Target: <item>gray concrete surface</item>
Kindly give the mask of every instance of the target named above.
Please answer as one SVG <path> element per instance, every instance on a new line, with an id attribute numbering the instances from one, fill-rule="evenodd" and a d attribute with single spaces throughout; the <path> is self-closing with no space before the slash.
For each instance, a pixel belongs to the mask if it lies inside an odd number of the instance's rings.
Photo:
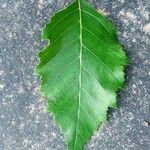
<path id="1" fill-rule="evenodd" d="M 46 45 L 46 41 L 41 41 L 40 38 L 41 29 L 48 19 L 53 14 L 69 2 L 66 0 L 0 0 L 0 150 L 65 150 L 65 146 L 63 140 L 63 136 L 60 134 L 58 126 L 53 121 L 51 115 L 46 112 L 46 102 L 40 95 L 38 90 L 39 80 L 37 77 L 33 76 L 33 69 L 37 61 L 35 56 L 39 49 Z M 85 146 L 85 150 L 150 150 L 150 66 L 150 0 L 91 0 L 91 2 L 96 9 L 102 12 L 112 20 L 116 26 L 118 31 L 118 37 L 126 52 L 130 60 L 130 66 L 127 67 L 126 72 L 126 88 L 122 91 L 118 93 L 119 109 L 115 110 L 110 110 L 107 123 L 102 128 L 97 131 L 91 139 Z"/>

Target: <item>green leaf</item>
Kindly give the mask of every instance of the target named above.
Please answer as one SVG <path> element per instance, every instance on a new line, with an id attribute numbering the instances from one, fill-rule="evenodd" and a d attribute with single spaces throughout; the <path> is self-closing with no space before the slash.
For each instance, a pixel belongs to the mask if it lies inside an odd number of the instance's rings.
<path id="1" fill-rule="evenodd" d="M 116 36 L 115 29 L 111 22 L 106 18 L 98 13 L 83 0 L 77 0 L 68 7 L 54 16 L 43 29 L 42 38 L 50 41 L 47 47 L 38 54 L 40 61 L 36 68 L 36 72 L 41 78 L 41 92 L 48 100 L 48 111 L 52 112 L 55 120 L 59 125 L 61 131 L 64 135 L 68 150 L 81 150 L 83 146 L 92 135 L 94 131 L 96 131 L 99 125 L 106 121 L 108 107 L 116 107 L 116 91 L 123 87 L 124 79 L 124 74 L 123 70 L 125 65 L 127 64 L 127 58 L 121 47 L 118 43 Z"/>

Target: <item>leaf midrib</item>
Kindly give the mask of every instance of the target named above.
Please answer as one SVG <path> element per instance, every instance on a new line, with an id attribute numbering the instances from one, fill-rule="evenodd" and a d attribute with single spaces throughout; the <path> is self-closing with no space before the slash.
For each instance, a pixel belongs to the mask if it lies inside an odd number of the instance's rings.
<path id="1" fill-rule="evenodd" d="M 80 46 L 79 61 L 79 67 L 80 65 L 79 72 L 79 93 L 78 104 L 77 119 L 76 127 L 75 132 L 75 136 L 74 147 L 73 149 L 75 150 L 76 148 L 77 135 L 78 131 L 79 120 L 80 114 L 81 99 L 82 80 L 82 52 L 83 48 L 82 33 L 82 15 L 81 4 L 81 0 L 78 0 L 79 14 L 79 18 L 80 22 L 79 20 L 80 28 L 80 39 L 79 37 L 80 41 Z"/>

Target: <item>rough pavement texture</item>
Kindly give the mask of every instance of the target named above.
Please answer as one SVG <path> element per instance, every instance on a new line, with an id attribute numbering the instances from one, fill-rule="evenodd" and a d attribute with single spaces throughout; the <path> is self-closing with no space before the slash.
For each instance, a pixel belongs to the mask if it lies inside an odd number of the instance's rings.
<path id="1" fill-rule="evenodd" d="M 55 12 L 67 4 L 68 0 L 0 0 L 0 150 L 65 150 L 66 148 L 63 141 L 63 137 L 59 130 L 58 126 L 53 122 L 52 118 L 53 117 L 46 112 L 46 102 L 40 95 L 38 90 L 39 80 L 37 77 L 33 76 L 33 69 L 36 63 L 37 65 L 36 53 L 47 43 L 40 40 L 40 35 L 42 27 Z M 92 138 L 85 146 L 85 150 L 150 150 L 150 64 L 150 0 L 144 0 L 90 0 L 94 7 L 105 14 L 113 21 L 117 28 L 118 32 L 118 37 L 126 52 L 130 60 L 130 64 L 126 70 L 126 88 L 118 94 L 119 105 L 119 109 L 110 111 L 108 118 L 108 122 L 100 129 L 96 132 Z"/>

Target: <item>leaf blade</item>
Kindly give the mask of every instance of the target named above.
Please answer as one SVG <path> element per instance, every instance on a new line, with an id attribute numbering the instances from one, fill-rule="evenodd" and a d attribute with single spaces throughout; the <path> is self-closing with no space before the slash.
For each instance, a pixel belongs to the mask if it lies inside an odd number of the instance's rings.
<path id="1" fill-rule="evenodd" d="M 106 121 L 106 118 L 108 107 L 116 107 L 116 92 L 118 88 L 122 88 L 124 80 L 123 66 L 127 64 L 127 58 L 116 38 L 115 28 L 110 21 L 109 21 L 103 16 L 99 14 L 84 1 L 77 0 L 64 10 L 53 16 L 51 22 L 48 23 L 43 30 L 42 37 L 51 41 L 47 47 L 41 52 L 39 54 L 40 63 L 36 66 L 36 72 L 41 76 L 41 92 L 48 100 L 48 109 L 53 115 L 61 130 L 64 135 L 67 146 L 69 150 L 81 150 L 83 146 L 102 122 Z M 71 18 L 68 19 L 69 15 Z"/>

